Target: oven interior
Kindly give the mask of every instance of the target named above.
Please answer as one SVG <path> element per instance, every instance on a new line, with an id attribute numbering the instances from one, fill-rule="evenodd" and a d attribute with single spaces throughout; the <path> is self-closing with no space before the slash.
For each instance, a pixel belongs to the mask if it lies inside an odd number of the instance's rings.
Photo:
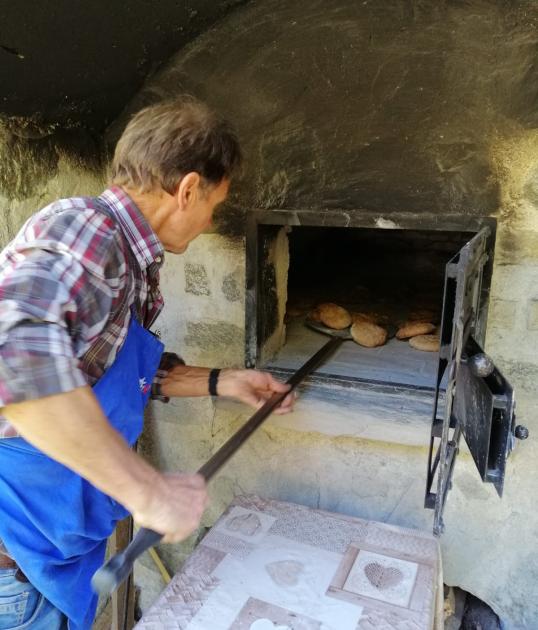
<path id="1" fill-rule="evenodd" d="M 438 326 L 442 312 L 446 265 L 473 236 L 474 232 L 454 230 L 389 229 L 313 226 L 288 226 L 259 224 L 257 232 L 256 340 L 252 364 L 281 373 L 291 372 L 299 368 L 325 341 L 324 336 L 306 326 L 305 321 L 318 303 L 333 302 L 351 311 L 371 314 L 390 333 L 386 345 L 374 348 L 365 348 L 352 341 L 347 342 L 317 370 L 317 377 L 345 379 L 358 382 L 379 383 L 425 389 L 434 389 L 438 366 L 438 353 L 415 350 L 408 342 L 396 339 L 394 334 L 403 321 L 425 317 Z"/>

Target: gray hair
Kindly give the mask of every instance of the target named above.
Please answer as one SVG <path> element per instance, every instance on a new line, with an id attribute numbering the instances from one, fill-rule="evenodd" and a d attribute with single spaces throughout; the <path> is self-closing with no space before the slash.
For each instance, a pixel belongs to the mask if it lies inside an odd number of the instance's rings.
<path id="1" fill-rule="evenodd" d="M 184 96 L 173 100 L 162 102 L 142 109 L 130 120 L 116 146 L 111 168 L 111 183 L 138 189 L 142 192 L 155 191 L 158 187 L 171 194 L 175 192 L 183 176 L 190 172 L 197 172 L 207 183 L 216 184 L 229 177 L 240 167 L 242 156 L 238 140 L 231 126 L 206 105 L 192 97 Z"/>

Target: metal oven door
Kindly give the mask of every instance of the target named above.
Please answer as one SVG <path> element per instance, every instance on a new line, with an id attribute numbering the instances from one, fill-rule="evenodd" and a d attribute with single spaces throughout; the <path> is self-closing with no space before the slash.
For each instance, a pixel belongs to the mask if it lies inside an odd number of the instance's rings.
<path id="1" fill-rule="evenodd" d="M 525 439 L 528 433 L 525 427 L 515 425 L 515 406 L 513 389 L 475 339 L 483 337 L 487 299 L 482 287 L 483 269 L 489 261 L 488 250 L 490 230 L 485 227 L 472 238 L 446 266 L 443 308 L 440 335 L 439 365 L 436 385 L 428 463 L 425 507 L 434 509 L 434 533 L 439 536 L 444 529 L 443 512 L 452 477 L 461 437 L 463 435 L 483 481 L 495 484 L 498 494 L 502 495 L 506 460 L 514 445 L 515 438 Z M 441 383 L 447 383 L 443 394 Z"/>
<path id="2" fill-rule="evenodd" d="M 516 434 L 515 419 L 515 402 L 513 388 L 500 372 L 474 339 L 470 336 L 460 363 L 458 379 L 453 404 L 453 415 L 462 432 L 483 482 L 493 483 L 499 495 L 502 497 L 506 460 L 513 446 L 513 439 Z"/>

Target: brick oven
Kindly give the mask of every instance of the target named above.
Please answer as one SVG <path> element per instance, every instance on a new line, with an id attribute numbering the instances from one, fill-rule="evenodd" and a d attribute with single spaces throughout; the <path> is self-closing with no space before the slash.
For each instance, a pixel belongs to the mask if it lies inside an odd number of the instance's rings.
<path id="1" fill-rule="evenodd" d="M 167 259 L 163 279 L 168 308 L 160 325 L 164 340 L 194 365 L 261 366 L 285 378 L 326 342 L 323 336 L 304 327 L 302 321 L 316 301 L 332 301 L 383 313 L 393 325 L 413 309 L 434 310 L 441 328 L 441 353 L 411 352 L 409 346 L 392 338 L 381 348 L 364 349 L 348 341 L 303 384 L 294 414 L 272 418 L 214 480 L 210 526 L 237 494 L 246 493 L 405 526 L 440 531 L 446 584 L 459 585 L 492 605 L 510 628 L 536 628 L 538 613 L 532 593 L 536 520 L 533 503 L 536 450 L 534 446 L 538 339 L 538 171 L 537 12 L 528 2 L 382 2 L 268 0 L 244 5 L 178 53 L 142 90 L 129 109 L 186 91 L 206 100 L 235 123 L 245 152 L 245 171 L 212 229 L 193 243 L 184 257 Z M 186 401 L 155 410 L 142 447 L 160 467 L 196 469 L 246 420 L 249 410 L 219 401 Z M 531 438 L 510 454 L 518 422 L 529 427 Z M 517 422 L 513 412 L 514 390 L 517 396 Z"/>
<path id="2" fill-rule="evenodd" d="M 507 458 L 517 438 L 526 439 L 527 427 L 515 425 L 515 399 L 512 387 L 483 351 L 495 247 L 496 220 L 488 217 L 460 220 L 454 218 L 387 213 L 383 216 L 365 211 L 307 211 L 278 209 L 250 213 L 246 243 L 246 366 L 267 369 L 286 380 L 323 344 L 324 336 L 307 325 L 317 304 L 329 301 L 343 306 L 351 312 L 371 312 L 388 332 L 388 343 L 376 348 L 365 348 L 351 341 L 343 345 L 311 375 L 301 389 L 309 394 L 313 416 L 320 399 L 333 408 L 336 417 L 343 406 L 359 408 L 365 395 L 388 421 L 395 415 L 422 414 L 430 406 L 431 430 L 424 506 L 435 510 L 434 533 L 441 534 L 444 528 L 442 517 L 461 437 L 465 438 L 483 482 L 492 483 L 502 497 Z M 427 313 L 426 318 L 439 325 L 440 352 L 423 352 L 393 337 L 398 325 L 412 317 L 414 313 Z"/>

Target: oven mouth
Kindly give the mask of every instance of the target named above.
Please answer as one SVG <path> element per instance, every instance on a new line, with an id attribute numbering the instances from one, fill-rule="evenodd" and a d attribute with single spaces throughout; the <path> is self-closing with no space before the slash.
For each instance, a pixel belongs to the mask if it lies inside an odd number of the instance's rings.
<path id="1" fill-rule="evenodd" d="M 377 323 L 389 332 L 386 344 L 371 349 L 348 340 L 308 379 L 310 384 L 325 387 L 335 386 L 350 388 L 375 387 L 422 392 L 435 391 L 440 353 L 417 350 L 406 341 L 398 339 L 393 335 L 406 320 L 428 321 L 439 329 L 441 323 L 446 267 L 459 251 L 477 232 L 480 226 L 459 226 L 451 224 L 446 230 L 437 216 L 431 226 L 412 219 L 409 226 L 383 229 L 369 225 L 334 225 L 290 224 L 286 220 L 298 215 L 278 211 L 279 221 L 272 222 L 269 214 L 252 224 L 247 241 L 247 279 L 255 280 L 247 290 L 247 320 L 250 324 L 250 334 L 247 326 L 247 366 L 266 369 L 284 378 L 294 372 L 323 345 L 326 339 L 324 335 L 307 327 L 305 321 L 319 303 L 335 303 L 351 312 L 375 315 Z M 482 304 L 484 325 L 487 309 L 489 282 L 485 282 Z M 446 383 L 446 374 L 439 387 L 442 391 Z"/>

